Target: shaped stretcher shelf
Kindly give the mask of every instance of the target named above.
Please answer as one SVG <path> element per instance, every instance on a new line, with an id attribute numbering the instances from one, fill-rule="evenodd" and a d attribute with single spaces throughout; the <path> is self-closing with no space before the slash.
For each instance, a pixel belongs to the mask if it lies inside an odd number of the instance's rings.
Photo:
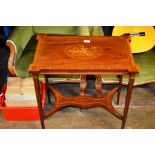
<path id="1" fill-rule="evenodd" d="M 68 107 L 75 107 L 87 109 L 86 108 L 100 107 L 104 108 L 108 111 L 110 112 L 115 116 L 120 119 L 122 119 L 122 115 L 119 113 L 117 111 L 113 106 L 112 103 L 112 98 L 114 94 L 118 91 L 119 87 L 114 88 L 107 93 L 107 94 L 96 97 L 86 96 L 65 96 L 63 95 L 53 87 L 49 85 L 48 86 L 48 87 L 53 94 L 54 94 L 55 98 L 55 104 L 49 110 L 44 113 L 44 116 L 47 117 L 53 114 L 57 111 L 58 111 L 63 108 Z"/>

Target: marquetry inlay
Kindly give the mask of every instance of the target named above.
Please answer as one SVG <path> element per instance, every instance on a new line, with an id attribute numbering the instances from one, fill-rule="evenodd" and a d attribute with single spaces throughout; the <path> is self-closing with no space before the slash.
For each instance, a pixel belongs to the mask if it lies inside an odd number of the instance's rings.
<path id="1" fill-rule="evenodd" d="M 80 59 L 92 59 L 100 56 L 101 54 L 102 56 L 102 49 L 101 47 L 91 46 L 92 45 L 88 46 L 82 45 L 79 45 L 75 46 L 71 46 L 67 48 L 66 49 L 66 54 L 70 57 L 72 57 Z"/>

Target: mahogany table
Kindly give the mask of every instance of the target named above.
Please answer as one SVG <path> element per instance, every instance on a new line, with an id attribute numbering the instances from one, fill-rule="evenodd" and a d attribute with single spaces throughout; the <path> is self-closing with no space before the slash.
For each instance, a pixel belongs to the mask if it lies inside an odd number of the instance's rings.
<path id="1" fill-rule="evenodd" d="M 124 128 L 127 117 L 135 76 L 136 73 L 138 73 L 138 67 L 134 62 L 130 47 L 130 36 L 63 36 L 41 35 L 37 35 L 38 43 L 33 63 L 29 67 L 29 71 L 32 75 L 34 83 L 38 105 L 40 117 L 41 124 L 42 128 L 45 128 L 44 119 L 52 114 L 57 111 L 65 107 L 76 107 L 83 108 L 102 107 L 112 113 L 113 115 L 122 120 L 121 128 Z M 66 96 L 62 94 L 48 83 L 48 76 L 55 75 L 61 75 L 61 74 L 65 75 L 66 74 L 77 74 L 81 76 L 80 85 L 80 89 L 79 96 Z M 41 100 L 42 100 L 40 92 L 39 77 L 40 74 L 44 75 L 47 86 L 54 95 L 55 99 L 55 104 L 48 111 L 44 112 L 42 107 Z M 129 79 L 127 87 L 127 91 L 124 109 L 123 115 L 116 110 L 112 104 L 112 98 L 115 93 L 117 93 L 117 105 L 119 101 L 123 75 L 129 75 Z M 102 81 L 101 76 L 108 75 L 115 75 L 119 78 L 119 82 L 117 87 L 112 89 L 108 93 L 104 94 L 102 91 Z M 85 91 L 87 83 L 86 80 L 86 75 L 95 75 L 96 79 L 95 84 L 95 88 L 97 92 L 97 96 L 95 97 L 85 95 Z"/>

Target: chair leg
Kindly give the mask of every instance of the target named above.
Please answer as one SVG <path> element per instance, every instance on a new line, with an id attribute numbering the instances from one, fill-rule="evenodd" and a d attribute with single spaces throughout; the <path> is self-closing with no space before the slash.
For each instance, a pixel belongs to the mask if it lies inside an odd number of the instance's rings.
<path id="1" fill-rule="evenodd" d="M 122 80 L 123 76 L 121 75 L 118 76 L 119 80 L 119 87 L 117 95 L 117 103 L 116 103 L 118 106 L 120 97 L 121 92 Z"/>
<path id="2" fill-rule="evenodd" d="M 50 96 L 50 90 L 46 87 L 46 89 L 48 100 L 49 104 L 52 104 Z M 45 82 L 47 87 L 47 85 L 49 85 L 48 77 L 49 76 L 45 75 Z"/>

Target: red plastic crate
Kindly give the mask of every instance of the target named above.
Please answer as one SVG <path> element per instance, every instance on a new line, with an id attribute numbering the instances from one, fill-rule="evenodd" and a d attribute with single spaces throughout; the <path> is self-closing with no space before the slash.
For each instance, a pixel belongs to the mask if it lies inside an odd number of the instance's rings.
<path id="1" fill-rule="evenodd" d="M 6 83 L 3 87 L 2 92 L 0 95 L 0 109 L 2 112 L 4 116 L 7 121 L 31 121 L 40 120 L 38 108 L 37 106 L 35 107 L 9 107 L 11 106 L 7 107 L 5 104 L 5 94 L 7 86 Z M 42 104 L 43 108 L 44 108 L 46 97 L 46 87 L 44 83 L 40 82 L 40 86 L 42 94 Z"/>

